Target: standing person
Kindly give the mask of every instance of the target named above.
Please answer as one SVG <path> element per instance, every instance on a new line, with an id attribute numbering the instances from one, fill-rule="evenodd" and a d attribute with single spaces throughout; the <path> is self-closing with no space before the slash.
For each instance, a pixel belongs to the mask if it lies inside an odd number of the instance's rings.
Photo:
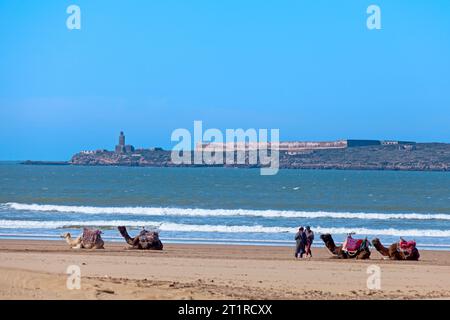
<path id="1" fill-rule="evenodd" d="M 303 258 L 303 254 L 305 253 L 306 237 L 306 235 L 303 227 L 300 227 L 295 237 L 296 243 L 295 257 L 298 258 Z"/>
<path id="2" fill-rule="evenodd" d="M 306 230 L 305 232 L 306 238 L 306 242 L 305 251 L 307 257 L 308 255 L 311 257 L 312 257 L 311 247 L 314 239 L 314 233 L 310 228 L 310 226 L 306 226 Z"/>

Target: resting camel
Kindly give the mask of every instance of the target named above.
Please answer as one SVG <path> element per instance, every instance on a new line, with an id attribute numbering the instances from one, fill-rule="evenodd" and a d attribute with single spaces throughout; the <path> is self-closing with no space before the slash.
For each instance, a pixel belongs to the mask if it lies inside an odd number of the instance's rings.
<path id="1" fill-rule="evenodd" d="M 81 236 L 78 236 L 78 237 L 74 239 L 72 238 L 70 233 L 65 233 L 61 235 L 61 238 L 64 238 L 69 245 L 72 249 L 80 249 L 81 247 Z"/>
<path id="2" fill-rule="evenodd" d="M 159 250 L 163 250 L 163 245 L 159 238 L 158 232 L 154 231 L 149 231 L 142 229 L 138 235 L 134 238 L 130 237 L 127 231 L 125 226 L 119 226 L 118 229 L 120 233 L 128 244 L 131 246 L 130 249 L 136 249 Z"/>
<path id="3" fill-rule="evenodd" d="M 419 260 L 420 255 L 416 245 L 415 241 L 406 241 L 400 237 L 400 241 L 392 244 L 387 248 L 383 246 L 381 242 L 377 237 L 372 240 L 373 245 L 380 254 L 387 259 L 396 260 Z"/>
<path id="4" fill-rule="evenodd" d="M 371 253 L 369 249 L 369 241 L 366 239 L 361 239 L 357 240 L 350 237 L 349 238 L 356 241 L 358 248 L 353 251 L 346 250 L 343 246 L 336 246 L 332 237 L 331 234 L 323 234 L 319 237 L 324 241 L 325 245 L 330 252 L 335 258 L 344 259 L 353 259 L 351 258 L 360 259 L 369 259 Z"/>
<path id="5" fill-rule="evenodd" d="M 60 236 L 66 240 L 66 241 L 72 249 L 104 249 L 104 242 L 101 238 L 101 230 L 90 230 L 84 227 L 83 234 L 74 239 L 72 237 L 70 233 L 65 233 Z"/>

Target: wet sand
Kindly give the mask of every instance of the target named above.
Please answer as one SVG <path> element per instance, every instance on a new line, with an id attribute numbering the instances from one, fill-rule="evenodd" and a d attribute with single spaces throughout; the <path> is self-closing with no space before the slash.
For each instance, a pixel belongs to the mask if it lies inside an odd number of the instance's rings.
<path id="1" fill-rule="evenodd" d="M 313 247 L 314 259 L 294 260 L 292 247 L 166 244 L 163 251 L 144 251 L 128 250 L 125 243 L 105 243 L 105 250 L 72 250 L 62 241 L 0 240 L 0 299 L 301 299 L 435 299 L 450 298 L 450 251 L 421 251 L 421 260 L 417 262 L 393 261 L 384 260 L 374 249 L 370 260 L 362 261 L 332 259 L 327 249 Z M 81 273 L 81 290 L 67 288 L 67 268 L 71 265 L 79 266 Z M 367 288 L 368 270 L 372 265 L 379 266 L 381 273 L 380 290 L 371 290 Z"/>

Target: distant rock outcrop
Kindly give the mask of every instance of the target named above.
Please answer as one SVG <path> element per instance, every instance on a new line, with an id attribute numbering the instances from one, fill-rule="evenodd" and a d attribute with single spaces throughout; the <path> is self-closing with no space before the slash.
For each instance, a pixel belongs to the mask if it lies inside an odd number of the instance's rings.
<path id="1" fill-rule="evenodd" d="M 27 160 L 23 162 L 21 162 L 21 164 L 30 165 L 70 165 L 70 162 L 66 161 L 37 161 Z"/>

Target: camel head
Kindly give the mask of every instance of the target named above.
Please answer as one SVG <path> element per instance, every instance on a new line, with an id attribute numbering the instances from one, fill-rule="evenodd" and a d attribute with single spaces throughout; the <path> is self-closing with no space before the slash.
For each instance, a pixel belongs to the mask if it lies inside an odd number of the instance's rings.
<path id="1" fill-rule="evenodd" d="M 65 239 L 70 238 L 71 238 L 71 234 L 68 232 L 66 233 L 64 233 L 60 235 L 60 237 Z"/>
<path id="2" fill-rule="evenodd" d="M 131 238 L 127 231 L 126 227 L 124 226 L 118 226 L 118 229 L 121 235 L 125 240 L 128 244 L 133 245 L 134 245 L 135 238 Z"/>
<path id="3" fill-rule="evenodd" d="M 384 258 L 385 259 L 391 256 L 392 254 L 389 249 L 389 248 L 384 247 L 381 242 L 379 238 L 374 238 L 372 241 L 372 243 L 375 248 Z"/>
<path id="4" fill-rule="evenodd" d="M 118 229 L 120 233 L 126 240 L 130 238 L 130 237 L 125 226 L 118 226 Z"/>
<path id="5" fill-rule="evenodd" d="M 324 243 L 327 248 L 331 251 L 334 252 L 334 251 L 336 247 L 333 239 L 331 235 L 332 234 L 327 233 L 325 234 L 321 234 L 320 237 Z"/>
<path id="6" fill-rule="evenodd" d="M 373 246 L 376 248 L 382 247 L 380 246 L 382 245 L 381 242 L 379 238 L 374 238 L 372 241 Z"/>

